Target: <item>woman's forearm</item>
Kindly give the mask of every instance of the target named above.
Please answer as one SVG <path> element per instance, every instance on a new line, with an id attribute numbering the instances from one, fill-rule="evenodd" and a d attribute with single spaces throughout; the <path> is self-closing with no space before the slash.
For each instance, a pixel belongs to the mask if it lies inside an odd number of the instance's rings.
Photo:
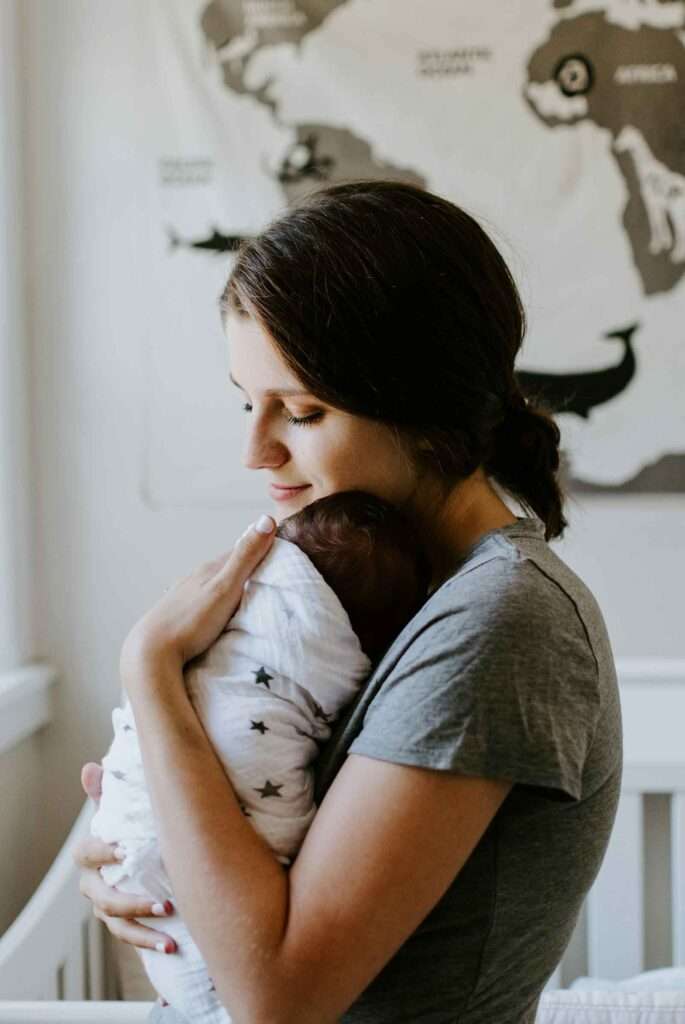
<path id="1" fill-rule="evenodd" d="M 124 679 L 135 717 L 145 773 L 158 826 L 162 856 L 171 880 L 178 909 L 201 950 L 219 997 L 235 1024 L 256 1024 L 263 1019 L 262 1008 L 279 1006 L 281 994 L 272 988 L 278 985 L 277 961 L 286 927 L 289 902 L 289 877 L 263 838 L 251 827 L 186 695 L 181 668 L 175 663 L 164 664 L 158 660 L 142 663 Z"/>

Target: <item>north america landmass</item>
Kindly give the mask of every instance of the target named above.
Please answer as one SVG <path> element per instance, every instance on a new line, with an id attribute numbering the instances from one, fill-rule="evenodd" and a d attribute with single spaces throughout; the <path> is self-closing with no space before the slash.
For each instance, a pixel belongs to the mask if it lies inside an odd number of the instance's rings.
<path id="1" fill-rule="evenodd" d="M 251 86 L 247 84 L 248 65 L 258 51 L 267 47 L 290 44 L 298 48 L 309 34 L 320 27 L 339 8 L 349 0 L 212 0 L 202 10 L 200 25 L 205 39 L 215 50 L 220 63 L 225 86 L 238 95 L 249 95 L 269 109 L 273 118 L 282 124 L 276 102 L 270 94 L 270 80 Z M 293 204 L 317 182 L 371 177 L 407 181 L 423 188 L 427 187 L 426 179 L 412 167 L 399 167 L 376 158 L 370 142 L 345 128 L 311 122 L 288 124 L 293 133 L 293 140 L 274 175 L 282 191 L 285 205 Z"/>

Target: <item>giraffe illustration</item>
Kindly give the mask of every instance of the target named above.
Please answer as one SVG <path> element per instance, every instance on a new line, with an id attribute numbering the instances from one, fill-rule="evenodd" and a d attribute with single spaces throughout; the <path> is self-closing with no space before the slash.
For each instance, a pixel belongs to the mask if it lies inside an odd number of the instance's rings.
<path id="1" fill-rule="evenodd" d="M 670 250 L 670 260 L 674 263 L 685 263 L 685 176 L 673 171 L 654 157 L 641 132 L 632 126 L 626 126 L 620 132 L 613 143 L 616 152 L 627 152 L 631 155 L 639 183 L 641 195 L 646 209 L 651 235 L 649 245 L 649 252 L 655 254 Z"/>

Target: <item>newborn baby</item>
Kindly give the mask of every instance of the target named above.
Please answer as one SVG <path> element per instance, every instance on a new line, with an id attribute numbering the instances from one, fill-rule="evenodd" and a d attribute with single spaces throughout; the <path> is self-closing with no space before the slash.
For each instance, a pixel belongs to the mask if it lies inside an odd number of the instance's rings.
<path id="1" fill-rule="evenodd" d="M 349 490 L 316 500 L 280 523 L 272 547 L 246 584 L 239 608 L 215 643 L 185 669 L 184 678 L 189 698 L 251 824 L 262 835 L 282 865 L 291 864 L 315 815 L 313 762 L 331 733 L 330 725 L 354 696 L 388 646 L 425 601 L 431 574 L 412 526 L 392 505 L 363 492 Z M 174 896 L 162 861 L 130 703 L 113 711 L 114 740 L 103 762 L 102 799 L 91 824 L 91 833 L 119 847 L 126 859 L 100 869 L 104 880 L 122 891 L 149 896 L 161 903 Z M 203 958 L 178 913 L 164 922 L 164 930 L 176 941 L 178 952 L 171 957 L 151 950 L 137 949 L 154 989 L 191 1022 L 229 1024 L 230 1016 L 218 1001 Z M 138 919 L 159 926 L 158 918 Z"/>

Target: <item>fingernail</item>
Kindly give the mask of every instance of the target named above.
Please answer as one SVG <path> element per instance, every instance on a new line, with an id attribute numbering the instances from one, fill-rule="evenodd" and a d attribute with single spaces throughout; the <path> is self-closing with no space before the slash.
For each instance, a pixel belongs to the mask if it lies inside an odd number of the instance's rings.
<path id="1" fill-rule="evenodd" d="M 124 861 L 126 858 L 126 852 L 120 849 L 115 849 L 114 854 L 115 858 L 119 861 Z"/>
<path id="2" fill-rule="evenodd" d="M 167 914 L 171 914 L 174 912 L 174 908 L 172 902 L 168 900 L 167 899 L 164 903 L 164 907 L 165 911 Z"/>
<path id="3" fill-rule="evenodd" d="M 155 916 L 165 916 L 167 912 L 164 905 L 160 903 L 154 903 L 151 907 L 151 913 Z"/>
<path id="4" fill-rule="evenodd" d="M 165 953 L 169 954 L 175 952 L 175 943 L 172 941 L 160 942 L 156 944 L 155 949 L 161 953 Z"/>
<path id="5" fill-rule="evenodd" d="M 255 530 L 260 533 L 265 534 L 270 534 L 275 529 L 275 524 L 272 518 L 264 513 L 255 524 Z"/>

